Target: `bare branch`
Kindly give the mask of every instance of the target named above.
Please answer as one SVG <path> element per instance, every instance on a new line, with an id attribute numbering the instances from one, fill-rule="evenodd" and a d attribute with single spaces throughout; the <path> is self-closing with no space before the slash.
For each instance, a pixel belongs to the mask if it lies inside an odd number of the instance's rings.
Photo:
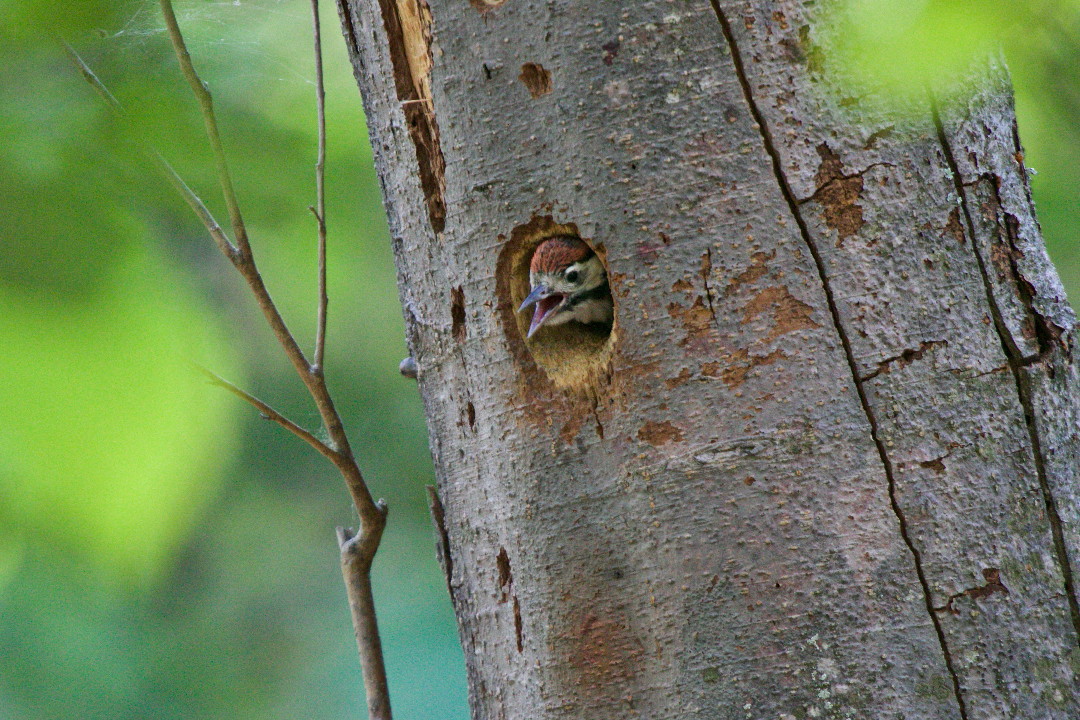
<path id="1" fill-rule="evenodd" d="M 366 529 L 356 536 L 349 529 L 339 527 L 337 533 L 343 577 L 345 583 L 360 656 L 362 673 L 367 701 L 369 720 L 391 720 L 391 707 L 370 578 L 370 565 L 374 547 L 378 546 L 379 538 L 368 537 Z M 385 506 L 380 502 L 378 506 L 385 517 Z"/>
<path id="2" fill-rule="evenodd" d="M 240 398 L 257 409 L 265 419 L 272 421 L 291 432 L 304 441 L 333 462 L 337 462 L 336 454 L 333 449 L 329 447 L 315 436 L 286 417 L 266 403 L 204 367 L 196 366 L 198 370 L 206 376 L 211 383 L 226 390 Z"/>
<path id="3" fill-rule="evenodd" d="M 330 440 L 327 445 L 335 454 L 335 464 L 341 471 L 364 525 L 377 526 L 385 522 L 356 464 L 344 426 L 326 386 L 322 371 L 314 372 L 272 299 L 255 264 L 239 213 L 221 146 L 209 94 L 194 70 L 169 0 L 161 0 L 174 50 L 188 79 L 200 100 L 200 105 L 219 167 L 221 182 L 234 224 L 241 232 L 237 239 L 238 248 L 232 244 L 199 198 L 156 151 L 147 151 L 161 170 L 204 223 L 223 254 L 227 256 L 247 282 L 272 330 L 315 402 Z M 122 108 L 117 100 L 75 52 L 68 49 L 79 70 L 120 119 L 124 119 Z"/>
<path id="4" fill-rule="evenodd" d="M 161 0 L 163 10 L 174 50 L 186 78 L 197 96 L 219 171 L 219 177 L 237 236 L 236 240 L 240 250 L 239 254 L 230 258 L 251 289 L 259 306 L 290 361 L 316 403 L 330 439 L 330 445 L 342 460 L 336 464 L 344 477 L 362 520 L 367 524 L 384 522 L 355 462 L 345 430 L 326 386 L 321 369 L 315 372 L 287 326 L 271 297 L 256 266 L 240 215 L 222 148 L 209 92 L 195 71 L 174 14 L 170 0 Z"/>
<path id="5" fill-rule="evenodd" d="M 317 0 L 312 0 L 316 60 L 319 143 L 316 176 L 317 207 L 311 208 L 318 221 L 319 302 L 314 363 L 310 365 L 270 296 L 255 263 L 223 151 L 210 93 L 194 68 L 170 0 L 160 0 L 172 44 L 182 71 L 197 98 L 217 166 L 219 179 L 235 237 L 233 245 L 201 201 L 157 151 L 147 151 L 164 174 L 202 220 L 218 246 L 244 278 L 275 335 L 316 404 L 330 440 L 326 443 L 250 394 L 209 371 L 202 369 L 212 382 L 253 405 L 266 417 L 292 432 L 329 459 L 336 466 L 345 481 L 362 523 L 357 535 L 339 529 L 339 547 L 360 653 L 370 720 L 391 720 L 389 698 L 371 588 L 370 568 L 386 525 L 386 504 L 373 499 L 355 459 L 341 419 L 326 386 L 323 369 L 328 299 L 326 287 L 326 236 L 324 174 L 326 149 L 323 74 Z M 67 48 L 82 73 L 120 118 L 124 118 L 121 106 L 71 48 Z"/>
<path id="6" fill-rule="evenodd" d="M 180 29 L 170 0 L 161 0 L 161 5 L 168 32 L 184 76 L 188 82 L 200 106 L 206 130 L 212 149 L 226 206 L 229 214 L 235 240 L 243 255 L 250 255 L 250 250 L 245 225 L 244 225 L 228 168 L 214 112 L 212 97 L 207 86 L 198 75 L 193 65 Z"/>
<path id="7" fill-rule="evenodd" d="M 313 31 L 315 64 L 318 135 L 317 161 L 315 166 L 316 188 L 316 205 L 313 211 L 318 223 L 318 308 L 313 370 L 321 375 L 323 371 L 328 302 L 326 278 L 326 242 L 327 238 L 324 181 L 325 175 L 326 145 L 325 95 L 318 0 L 311 0 L 313 19 Z"/>

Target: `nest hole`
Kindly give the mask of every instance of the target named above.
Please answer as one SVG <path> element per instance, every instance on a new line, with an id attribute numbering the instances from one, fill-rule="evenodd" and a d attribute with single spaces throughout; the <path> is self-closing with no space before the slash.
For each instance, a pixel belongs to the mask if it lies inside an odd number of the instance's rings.
<path id="1" fill-rule="evenodd" d="M 609 328 L 602 325 L 571 322 L 553 326 L 541 326 L 531 338 L 527 338 L 532 311 L 517 312 L 530 290 L 529 268 L 534 251 L 546 239 L 559 236 L 569 236 L 581 239 L 596 253 L 611 278 L 604 246 L 581 236 L 573 223 L 555 223 L 551 216 L 535 217 L 527 223 L 514 228 L 500 255 L 497 271 L 500 307 L 507 337 L 519 360 L 529 357 L 551 382 L 560 389 L 577 390 L 591 395 L 607 380 L 617 334 L 617 305 L 613 325 Z M 530 363 L 519 363 L 527 373 Z"/>

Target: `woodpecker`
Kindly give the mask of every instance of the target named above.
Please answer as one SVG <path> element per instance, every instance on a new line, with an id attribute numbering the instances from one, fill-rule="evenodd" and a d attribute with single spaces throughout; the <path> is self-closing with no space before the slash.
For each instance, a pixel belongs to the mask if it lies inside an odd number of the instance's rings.
<path id="1" fill-rule="evenodd" d="M 531 291 L 517 311 L 522 312 L 531 306 L 535 306 L 527 337 L 531 337 L 541 326 L 553 326 L 573 321 L 585 324 L 602 324 L 610 327 L 613 321 L 613 303 L 604 265 L 590 247 L 579 238 L 568 236 L 558 236 L 544 240 L 536 249 L 531 259 L 530 270 Z"/>

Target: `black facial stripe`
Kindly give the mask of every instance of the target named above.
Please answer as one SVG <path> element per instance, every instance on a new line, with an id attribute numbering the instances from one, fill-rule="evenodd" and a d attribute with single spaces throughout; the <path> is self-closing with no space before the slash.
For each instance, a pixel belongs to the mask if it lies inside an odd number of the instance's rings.
<path id="1" fill-rule="evenodd" d="M 568 309 L 586 300 L 598 299 L 610 296 L 610 291 L 609 284 L 605 281 L 604 283 L 593 288 L 570 296 L 567 300 L 564 307 Z"/>

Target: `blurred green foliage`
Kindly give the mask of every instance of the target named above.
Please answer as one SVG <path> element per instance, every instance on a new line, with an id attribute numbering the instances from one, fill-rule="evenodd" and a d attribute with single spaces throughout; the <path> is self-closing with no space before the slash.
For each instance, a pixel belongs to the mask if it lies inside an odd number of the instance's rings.
<path id="1" fill-rule="evenodd" d="M 54 37 L 73 43 L 120 99 L 143 132 L 223 218 L 200 118 L 174 63 L 154 0 L 89 0 L 64 6 L 27 0 L 0 1 L 0 152 L 4 246 L 0 261 L 0 625 L 0 718 L 335 718 L 362 714 L 359 671 L 337 561 L 332 526 L 355 521 L 341 482 L 321 458 L 189 369 L 196 361 L 243 385 L 311 428 L 316 415 L 244 289 L 188 211 L 123 138 L 108 112 L 70 65 Z M 436 566 L 422 488 L 432 475 L 416 387 L 395 372 L 404 350 L 392 260 L 356 88 L 338 35 L 334 7 L 326 1 L 323 16 L 329 102 L 330 312 L 328 375 L 374 493 L 391 501 L 391 522 L 374 571 L 393 699 L 399 717 L 465 718 L 463 663 L 444 583 Z M 297 0 L 184 1 L 177 8 L 197 65 L 215 94 L 227 148 L 263 274 L 297 336 L 310 348 L 315 304 L 313 197 L 314 112 L 308 5 Z M 1003 42 L 1016 80 L 1021 130 L 1048 245 L 1072 293 L 1080 287 L 1076 199 L 1080 181 L 1080 24 L 1074 4 L 1059 0 L 1011 4 L 992 0 L 893 0 L 836 4 L 848 43 L 837 50 L 853 70 L 904 94 Z"/>

